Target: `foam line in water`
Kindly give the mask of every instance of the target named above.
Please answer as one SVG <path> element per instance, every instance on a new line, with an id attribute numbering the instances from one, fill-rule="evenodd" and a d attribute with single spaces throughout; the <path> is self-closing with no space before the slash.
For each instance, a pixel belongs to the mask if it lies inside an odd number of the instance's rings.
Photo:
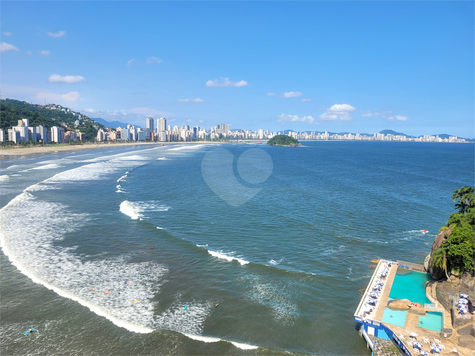
<path id="1" fill-rule="evenodd" d="M 198 144 L 194 145 L 187 145 L 181 146 L 174 148 L 169 149 L 169 151 L 183 150 L 186 149 L 196 149 L 204 147 L 206 145 L 201 144 Z"/>
<path id="2" fill-rule="evenodd" d="M 133 202 L 125 200 L 120 205 L 120 211 L 124 214 L 130 217 L 135 220 L 139 219 L 144 217 L 144 214 L 161 211 L 169 211 L 170 207 L 163 205 L 158 204 L 157 202 L 151 201 L 145 202 L 147 201 L 141 201 Z M 116 187 L 120 190 L 119 186 Z"/>
<path id="3" fill-rule="evenodd" d="M 249 261 L 244 260 L 236 257 L 227 255 L 221 252 L 214 251 L 210 250 L 207 250 L 209 254 L 215 257 L 226 260 L 230 262 L 231 262 L 234 260 L 238 261 L 241 265 L 244 265 L 249 264 Z"/>
<path id="4" fill-rule="evenodd" d="M 7 175 L 0 175 L 0 182 L 3 182 L 8 180 L 9 178 L 9 176 Z"/>
<path id="5" fill-rule="evenodd" d="M 259 347 L 258 346 L 246 344 L 244 343 L 240 343 L 219 338 L 205 336 L 188 334 L 184 333 L 184 335 L 191 339 L 207 343 L 211 343 L 223 341 L 224 342 L 228 342 L 234 345 L 234 346 L 243 350 L 251 350 L 256 349 Z"/>

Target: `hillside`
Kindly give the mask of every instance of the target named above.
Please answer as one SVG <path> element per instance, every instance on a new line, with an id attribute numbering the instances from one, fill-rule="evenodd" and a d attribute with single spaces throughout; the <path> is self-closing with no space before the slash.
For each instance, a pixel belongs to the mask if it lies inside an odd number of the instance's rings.
<path id="1" fill-rule="evenodd" d="M 267 145 L 280 146 L 297 146 L 299 145 L 299 141 L 287 135 L 277 135 L 273 137 L 267 142 Z"/>
<path id="2" fill-rule="evenodd" d="M 22 101 L 11 99 L 1 99 L 0 104 L 0 128 L 6 131 L 12 127 L 17 125 L 18 120 L 24 118 L 29 119 L 29 126 L 36 126 L 43 125 L 49 129 L 53 126 L 58 126 L 68 130 L 78 130 L 86 135 L 86 140 L 93 140 L 96 136 L 99 128 L 104 128 L 105 126 L 93 120 L 86 116 L 55 104 L 50 104 L 45 106 L 32 104 Z M 79 120 L 78 124 L 74 123 Z"/>

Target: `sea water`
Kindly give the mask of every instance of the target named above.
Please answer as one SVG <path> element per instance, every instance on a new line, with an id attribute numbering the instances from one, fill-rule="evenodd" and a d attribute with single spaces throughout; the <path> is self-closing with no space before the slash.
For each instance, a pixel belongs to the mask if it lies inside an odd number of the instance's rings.
<path id="1" fill-rule="evenodd" d="M 204 156 L 215 153 L 216 145 L 140 146 L 11 158 L 2 161 L 0 177 L 1 308 L 2 320 L 0 327 L 2 353 L 11 355 L 90 354 L 106 355 L 159 354 L 279 354 L 283 352 L 343 355 L 368 353 L 355 328 L 353 314 L 360 300 L 359 290 L 365 287 L 372 273 L 368 266 L 370 258 L 423 262 L 438 230 L 454 210 L 451 191 L 474 182 L 474 144 L 443 144 L 364 142 L 305 142 L 306 147 L 294 148 L 270 147 L 263 145 L 220 145 L 235 158 L 223 171 L 235 176 L 233 180 L 216 170 L 215 182 L 233 182 L 217 190 L 202 173 Z M 250 149 L 263 150 L 272 160 L 271 172 L 264 181 L 255 178 L 261 177 L 263 168 L 256 163 L 243 172 L 239 159 Z M 241 204 L 231 204 L 229 198 L 241 191 L 257 193 Z M 39 331 L 27 336 L 22 333 L 30 327 Z"/>

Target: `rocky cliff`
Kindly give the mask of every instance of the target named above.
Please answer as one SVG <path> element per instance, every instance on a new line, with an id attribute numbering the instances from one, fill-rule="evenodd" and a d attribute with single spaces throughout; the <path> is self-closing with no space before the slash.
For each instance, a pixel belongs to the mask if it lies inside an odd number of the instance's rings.
<path id="1" fill-rule="evenodd" d="M 436 236 L 432 245 L 431 251 L 429 259 L 428 264 L 426 268 L 430 274 L 431 274 L 432 278 L 437 280 L 446 277 L 443 269 L 438 268 L 433 266 L 433 260 L 434 252 L 440 247 L 442 243 L 448 239 L 451 232 L 452 232 L 452 228 L 448 228 L 448 229 L 442 231 Z"/>

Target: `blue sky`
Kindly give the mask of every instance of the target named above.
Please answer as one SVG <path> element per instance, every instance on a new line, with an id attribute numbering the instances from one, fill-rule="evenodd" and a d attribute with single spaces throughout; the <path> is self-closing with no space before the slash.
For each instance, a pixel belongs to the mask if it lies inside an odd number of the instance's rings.
<path id="1" fill-rule="evenodd" d="M 208 128 L 219 123 L 230 123 L 230 128 L 265 129 L 276 131 L 283 129 L 372 133 L 388 129 L 415 135 L 445 133 L 474 138 L 474 2 L 458 2 L 34 2 L 30 3 L 1 1 L 1 98 L 13 98 L 35 103 L 58 103 L 85 113 L 89 116 L 144 125 L 146 116 L 165 116 L 172 125 L 198 125 Z"/>

